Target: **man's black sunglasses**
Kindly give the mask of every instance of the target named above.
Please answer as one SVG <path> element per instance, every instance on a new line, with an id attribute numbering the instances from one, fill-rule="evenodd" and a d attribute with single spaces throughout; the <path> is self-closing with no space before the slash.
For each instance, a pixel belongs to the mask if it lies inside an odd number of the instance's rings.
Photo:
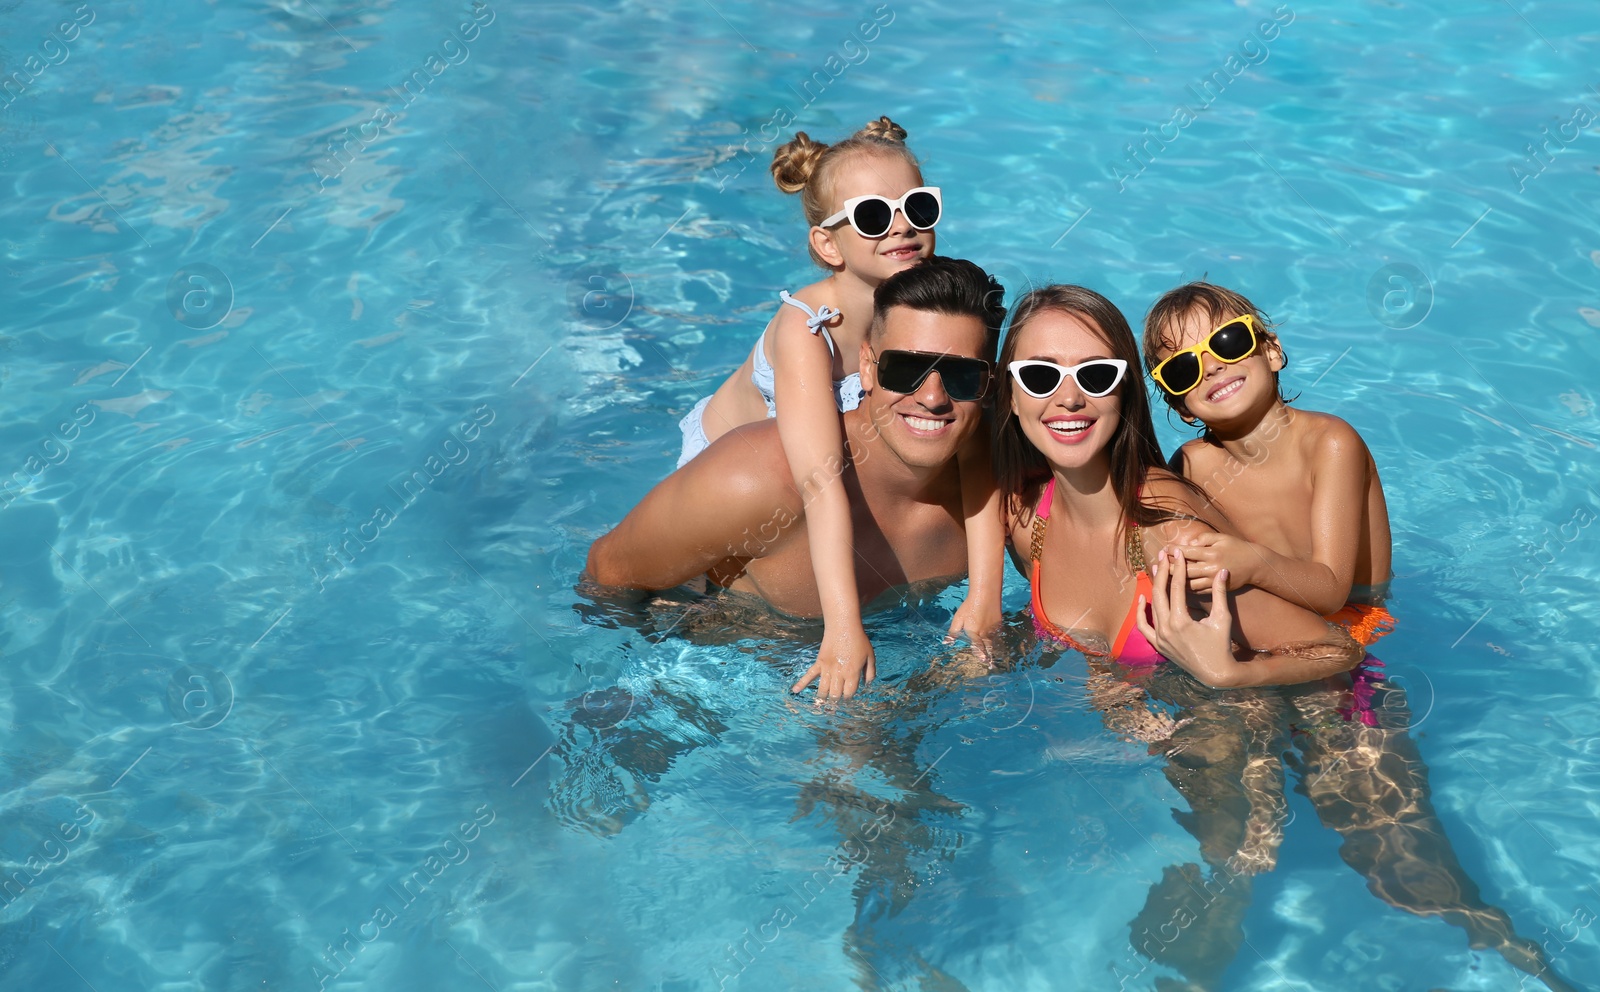
<path id="1" fill-rule="evenodd" d="M 945 392 L 953 401 L 974 401 L 982 398 L 987 391 L 992 375 L 992 364 L 981 359 L 942 354 L 900 350 L 887 350 L 873 357 L 878 369 L 877 382 L 884 388 L 895 393 L 910 394 L 921 388 L 930 373 L 938 372 Z"/>

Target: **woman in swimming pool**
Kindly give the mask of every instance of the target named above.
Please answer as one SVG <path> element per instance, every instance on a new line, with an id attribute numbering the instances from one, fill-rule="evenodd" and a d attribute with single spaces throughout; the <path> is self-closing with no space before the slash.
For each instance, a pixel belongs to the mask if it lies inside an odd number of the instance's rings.
<path id="1" fill-rule="evenodd" d="M 1338 718 L 1341 693 L 1307 683 L 1354 668 L 1364 652 L 1345 629 L 1256 587 L 1229 593 L 1226 568 L 1212 576 L 1210 614 L 1193 619 L 1182 548 L 1167 562 L 1158 557 L 1164 545 L 1189 544 L 1206 532 L 1237 533 L 1193 485 L 1164 469 L 1139 368 L 1140 349 L 1123 315 L 1103 296 L 1078 286 L 1052 286 L 1029 293 L 1017 305 L 999 359 L 1007 374 L 997 396 L 996 477 L 1004 498 L 1014 560 L 1032 577 L 1034 622 L 1044 632 L 1094 657 L 1147 668 L 1169 659 L 1210 687 L 1286 686 L 1269 692 L 1207 693 L 1198 686 L 1161 686 L 1182 707 L 1169 740 L 1153 742 L 1169 757 L 1164 773 L 1191 805 L 1178 819 L 1193 833 L 1212 872 L 1209 882 L 1193 864 L 1167 869 L 1132 928 L 1139 952 L 1184 973 L 1190 988 L 1214 988 L 1241 944 L 1253 873 L 1272 868 L 1285 816 L 1281 754 L 1293 715 L 1310 727 L 1297 733 L 1299 789 L 1309 796 L 1321 820 L 1346 838 L 1340 854 L 1385 902 L 1421 916 L 1438 916 L 1466 930 L 1474 947 L 1493 947 L 1514 966 L 1562 992 L 1573 989 L 1554 972 L 1538 945 L 1517 935 L 1506 912 L 1485 902 L 1459 862 L 1430 803 L 1426 769 L 1409 734 L 1403 695 L 1385 703 L 1373 724 Z M 1157 566 L 1147 575 L 1143 562 L 1153 555 Z"/>
<path id="2" fill-rule="evenodd" d="M 1363 654 L 1349 635 L 1311 612 L 1253 587 L 1228 593 L 1225 571 L 1213 582 L 1209 611 L 1199 619 L 1192 618 L 1186 568 L 1180 553 L 1164 557 L 1157 552 L 1210 531 L 1233 532 L 1195 487 L 1164 469 L 1141 376 L 1139 346 L 1121 312 L 1100 294 L 1078 286 L 1050 286 L 1030 292 L 1018 303 L 999 358 L 1004 373 L 997 396 L 996 477 L 1003 498 L 1013 557 L 1032 583 L 1034 619 L 1041 631 L 1094 655 L 1108 655 L 1124 665 L 1149 665 L 1170 659 L 1210 687 L 1298 684 L 1349 671 Z"/>

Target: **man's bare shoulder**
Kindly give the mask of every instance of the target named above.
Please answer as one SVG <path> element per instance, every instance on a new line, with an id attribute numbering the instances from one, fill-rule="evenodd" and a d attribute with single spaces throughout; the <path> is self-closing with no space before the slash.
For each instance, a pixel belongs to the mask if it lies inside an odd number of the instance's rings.
<path id="1" fill-rule="evenodd" d="M 771 505 L 800 504 L 800 495 L 793 484 L 790 470 L 778 433 L 776 419 L 768 419 L 736 427 L 720 437 L 679 471 L 694 490 L 715 492 L 719 503 L 728 506 L 747 501 L 756 501 Z"/>
<path id="2" fill-rule="evenodd" d="M 697 457 L 656 485 L 615 528 L 592 544 L 587 566 L 588 576 L 601 585 L 645 589 L 669 588 L 706 571 L 724 558 L 753 553 L 744 547 L 751 533 L 761 534 L 762 525 L 776 518 L 788 523 L 800 514 L 801 500 L 791 483 L 774 424 L 767 422 L 741 426 L 718 439 Z"/>

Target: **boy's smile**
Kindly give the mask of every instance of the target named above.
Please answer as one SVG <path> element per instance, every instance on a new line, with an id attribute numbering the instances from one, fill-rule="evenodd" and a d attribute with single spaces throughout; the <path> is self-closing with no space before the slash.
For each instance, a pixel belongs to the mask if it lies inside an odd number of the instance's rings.
<path id="1" fill-rule="evenodd" d="M 1205 397 L 1208 402 L 1215 403 L 1236 394 L 1245 384 L 1246 378 L 1245 374 L 1235 374 L 1216 384 L 1202 383 L 1202 388 L 1207 389 Z"/>

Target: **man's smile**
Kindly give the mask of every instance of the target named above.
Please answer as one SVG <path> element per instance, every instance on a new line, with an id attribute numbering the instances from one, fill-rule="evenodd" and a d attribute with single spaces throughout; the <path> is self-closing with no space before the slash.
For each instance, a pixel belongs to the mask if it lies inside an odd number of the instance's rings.
<path id="1" fill-rule="evenodd" d="M 936 418 L 919 415 L 903 413 L 899 415 L 908 428 L 916 435 L 931 437 L 942 435 L 954 422 L 954 418 Z"/>

